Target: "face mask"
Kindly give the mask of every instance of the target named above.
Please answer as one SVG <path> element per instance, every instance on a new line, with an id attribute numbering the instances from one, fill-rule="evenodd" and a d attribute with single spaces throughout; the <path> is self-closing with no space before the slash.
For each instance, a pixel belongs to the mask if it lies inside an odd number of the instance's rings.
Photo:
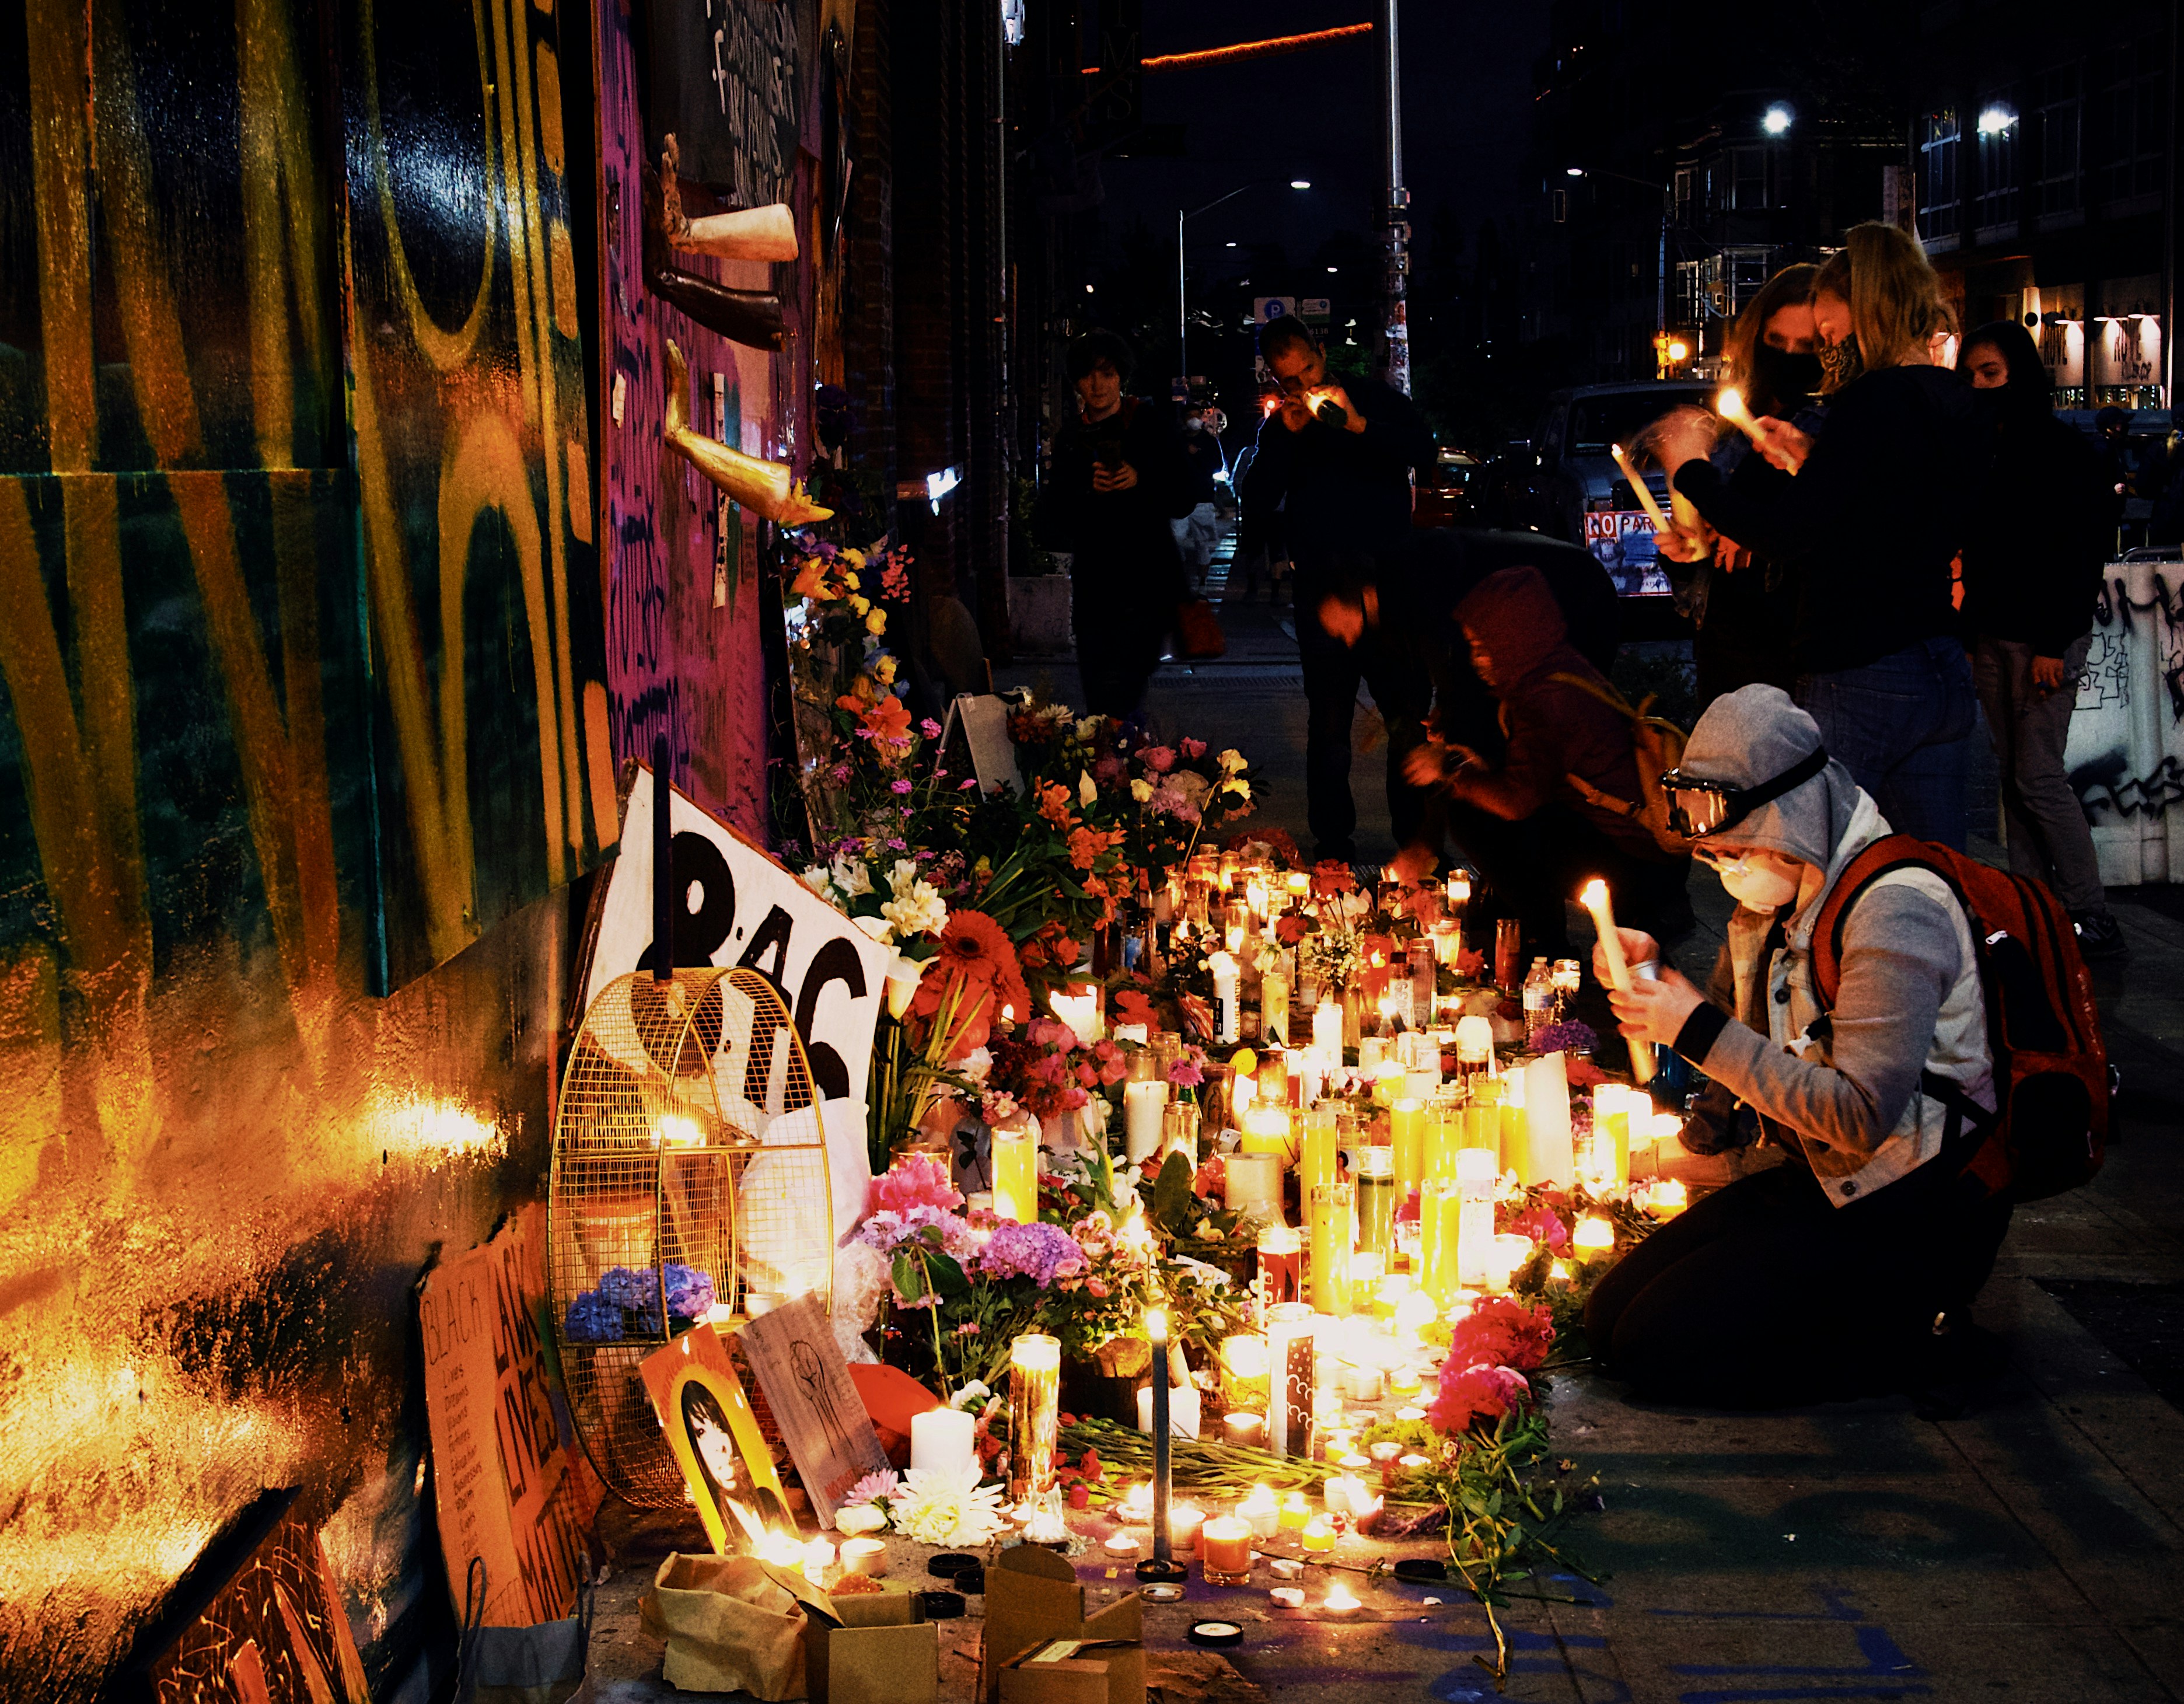
<path id="1" fill-rule="evenodd" d="M 1796 881 L 1771 867 L 1740 860 L 1717 867 L 1724 888 L 1745 908 L 1761 912 L 1773 912 L 1794 899 L 1799 888 Z"/>
<path id="2" fill-rule="evenodd" d="M 1864 371 L 1862 354 L 1855 337 L 1848 337 L 1838 344 L 1823 346 L 1815 353 L 1824 376 L 1825 389 L 1830 393 L 1841 390 Z"/>
<path id="3" fill-rule="evenodd" d="M 1824 376 L 1822 361 L 1816 354 L 1789 352 L 1761 344 L 1752 352 L 1752 397 L 1749 398 L 1757 410 L 1786 418 L 1805 405 L 1810 396 L 1819 389 Z"/>

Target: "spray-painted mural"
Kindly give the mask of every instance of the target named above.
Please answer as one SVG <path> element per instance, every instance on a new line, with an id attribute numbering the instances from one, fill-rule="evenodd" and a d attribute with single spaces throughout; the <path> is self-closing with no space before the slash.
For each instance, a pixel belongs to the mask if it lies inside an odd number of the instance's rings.
<path id="1" fill-rule="evenodd" d="M 425 1476 L 409 1288 L 437 1246 L 466 1247 L 541 1181 L 551 1047 L 567 1003 L 570 888 L 614 838 L 613 751 L 582 306 L 593 285 L 591 229 L 593 35 L 536 0 L 350 0 L 326 8 L 293 0 L 0 0 L 0 1696 L 86 1696 L 132 1626 L 226 1518 L 265 1484 L 302 1485 L 298 1513 L 321 1529 L 377 1694 L 424 1696 L 415 1653 L 448 1616 L 419 1499 Z"/>

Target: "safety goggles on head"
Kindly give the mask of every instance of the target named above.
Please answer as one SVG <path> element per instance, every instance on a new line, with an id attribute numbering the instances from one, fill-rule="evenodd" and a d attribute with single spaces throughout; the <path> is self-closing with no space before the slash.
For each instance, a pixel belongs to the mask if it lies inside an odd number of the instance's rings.
<path id="1" fill-rule="evenodd" d="M 1749 816 L 1752 812 L 1819 774 L 1830 761 L 1825 749 L 1820 747 L 1779 775 L 1751 788 L 1739 788 L 1723 782 L 1672 771 L 1661 777 L 1661 786 L 1667 799 L 1669 824 L 1674 833 L 1692 841 L 1722 832 Z"/>

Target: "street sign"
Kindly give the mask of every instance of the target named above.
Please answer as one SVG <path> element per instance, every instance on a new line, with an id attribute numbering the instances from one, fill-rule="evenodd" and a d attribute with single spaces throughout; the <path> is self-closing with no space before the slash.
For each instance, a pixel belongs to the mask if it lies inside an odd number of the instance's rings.
<path id="1" fill-rule="evenodd" d="M 1299 315 L 1308 321 L 1327 322 L 1331 317 L 1331 302 L 1329 298 L 1301 298 L 1298 306 Z"/>
<path id="2" fill-rule="evenodd" d="M 1298 299 L 1291 297 L 1262 297 L 1253 298 L 1254 320 L 1260 323 L 1279 318 L 1295 316 L 1298 312 Z"/>

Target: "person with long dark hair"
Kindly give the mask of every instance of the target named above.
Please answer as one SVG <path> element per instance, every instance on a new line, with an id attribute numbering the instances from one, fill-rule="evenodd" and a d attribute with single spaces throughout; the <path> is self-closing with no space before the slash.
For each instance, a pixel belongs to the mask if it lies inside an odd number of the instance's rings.
<path id="1" fill-rule="evenodd" d="M 2113 495 L 2100 453 L 2051 411 L 2049 376 L 2030 333 L 2013 322 L 1980 326 L 1964 342 L 1958 365 L 1994 410 L 1993 454 L 1977 494 L 1964 554 L 1964 624 L 1971 647 L 1975 681 L 1997 752 L 2011 869 L 2049 884 L 2074 919 L 2081 952 L 2099 956 L 2125 950 L 2121 933 L 2109 912 L 2087 821 L 2064 769 L 2064 749 L 2112 531 Z"/>
<path id="2" fill-rule="evenodd" d="M 1034 516 L 1034 532 L 1050 548 L 1071 552 L 1072 621 L 1084 712 L 1141 723 L 1147 688 L 1190 586 L 1170 523 L 1191 513 L 1195 501 L 1180 442 L 1167 409 L 1125 393 L 1134 357 L 1120 336 L 1100 329 L 1079 337 L 1068 347 L 1067 371 L 1078 398 L 1079 417 L 1058 433 Z"/>
<path id="3" fill-rule="evenodd" d="M 1794 567 L 1797 589 L 1794 699 L 1819 725 L 1827 745 L 1897 829 L 1962 849 L 1965 840 L 1965 744 L 1977 718 L 1969 662 L 1956 632 L 1952 565 L 1964 539 L 1985 439 L 1976 404 L 1958 375 L 1933 364 L 1953 319 L 1915 238 L 1892 226 L 1856 226 L 1814 279 L 1814 309 L 1827 409 L 1817 437 L 1790 421 L 1763 416 L 1758 426 L 1758 451 L 1791 477 L 1765 491 L 1733 487 L 1707 459 L 1714 429 L 1682 415 L 1656 431 L 1657 452 L 1681 492 L 1716 532 Z M 1685 547 L 1672 537 L 1662 547 L 1671 554 Z"/>

